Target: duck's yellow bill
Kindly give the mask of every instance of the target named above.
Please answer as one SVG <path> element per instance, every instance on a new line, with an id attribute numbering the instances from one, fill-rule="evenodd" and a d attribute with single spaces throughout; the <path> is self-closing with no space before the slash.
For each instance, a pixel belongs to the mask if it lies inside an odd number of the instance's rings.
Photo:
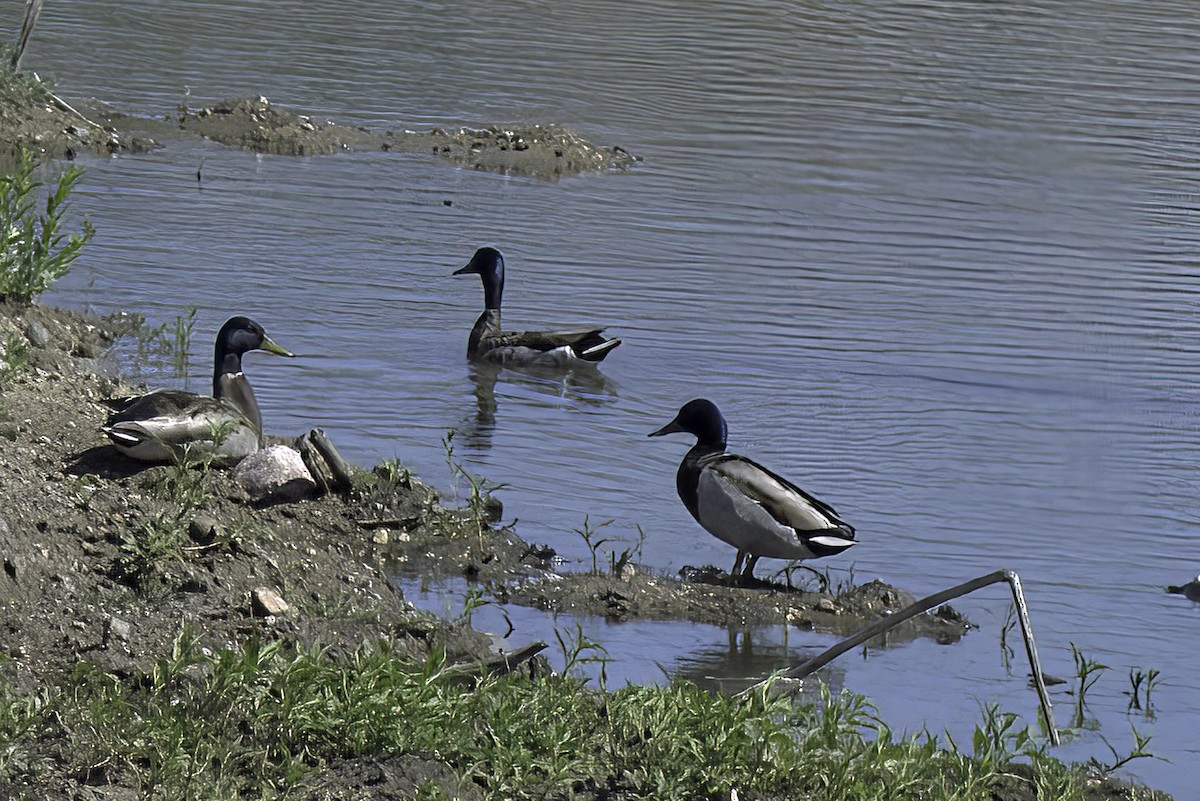
<path id="1" fill-rule="evenodd" d="M 268 337 L 264 336 L 260 349 L 273 354 L 288 357 L 293 357 L 296 355 L 280 346 Z"/>

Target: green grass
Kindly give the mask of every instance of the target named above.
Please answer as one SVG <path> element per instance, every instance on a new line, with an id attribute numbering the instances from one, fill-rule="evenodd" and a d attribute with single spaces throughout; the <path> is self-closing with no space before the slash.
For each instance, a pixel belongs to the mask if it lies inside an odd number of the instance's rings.
<path id="1" fill-rule="evenodd" d="M 1040 739 L 1016 725 L 1015 717 L 987 709 L 967 754 L 927 733 L 897 738 L 861 696 L 824 690 L 818 703 L 802 706 L 761 693 L 745 699 L 714 695 L 681 680 L 667 686 L 598 690 L 571 675 L 535 680 L 510 675 L 467 682 L 451 677 L 442 659 L 412 660 L 384 642 L 340 658 L 315 648 L 292 653 L 275 644 L 252 642 L 235 651 L 206 651 L 191 631 L 182 630 L 171 653 L 155 661 L 146 675 L 120 679 L 84 662 L 57 687 L 28 695 L 0 686 L 0 785 L 49 781 L 49 753 L 61 762 L 53 771 L 134 788 L 143 797 L 160 799 L 283 798 L 307 775 L 339 759 L 364 755 L 414 754 L 443 763 L 494 799 L 592 797 L 676 799 L 728 798 L 732 788 L 743 798 L 789 798 L 836 801 L 991 799 L 994 787 L 1016 783 L 1046 799 L 1084 799 L 1084 775 L 1046 755 Z"/>
<path id="2" fill-rule="evenodd" d="M 67 166 L 49 185 L 38 175 L 41 166 L 39 159 L 26 150 L 22 150 L 10 173 L 0 177 L 0 299 L 27 303 L 48 289 L 53 282 L 67 273 L 83 247 L 92 237 L 94 229 L 84 220 L 80 234 L 66 231 L 66 215 L 69 205 L 69 197 L 83 173 L 82 169 L 74 165 Z"/>
<path id="3" fill-rule="evenodd" d="M 0 342 L 0 389 L 4 388 L 12 378 L 25 371 L 28 365 L 28 348 L 25 339 L 16 333 L 11 333 Z"/>

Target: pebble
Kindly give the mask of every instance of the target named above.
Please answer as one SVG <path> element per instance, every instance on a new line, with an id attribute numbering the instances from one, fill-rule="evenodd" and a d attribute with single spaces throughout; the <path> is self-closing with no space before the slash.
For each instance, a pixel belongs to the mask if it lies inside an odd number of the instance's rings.
<path id="1" fill-rule="evenodd" d="M 110 616 L 107 621 L 107 633 L 110 637 L 126 643 L 129 641 L 132 631 L 132 627 L 130 623 L 114 616 Z"/>
<path id="2" fill-rule="evenodd" d="M 279 594 L 267 587 L 259 587 L 252 590 L 251 595 L 251 604 L 252 612 L 257 616 L 280 616 L 289 611 L 290 607 Z"/>
<path id="3" fill-rule="evenodd" d="M 39 322 L 31 320 L 27 322 L 25 330 L 26 336 L 30 343 L 40 348 L 45 348 L 49 346 L 51 342 L 51 336 L 46 327 Z"/>
<path id="4" fill-rule="evenodd" d="M 204 514 L 198 514 L 189 522 L 188 533 L 193 541 L 200 545 L 208 545 L 215 541 L 219 533 L 219 524 L 214 517 Z"/>

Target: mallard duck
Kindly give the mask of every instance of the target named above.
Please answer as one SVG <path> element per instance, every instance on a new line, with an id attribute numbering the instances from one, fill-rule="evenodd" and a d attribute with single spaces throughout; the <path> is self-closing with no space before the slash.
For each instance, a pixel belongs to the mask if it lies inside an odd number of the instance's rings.
<path id="1" fill-rule="evenodd" d="M 736 583 L 751 582 L 754 568 L 761 557 L 801 560 L 836 555 L 856 544 L 853 527 L 839 519 L 834 509 L 766 468 L 745 457 L 726 452 L 727 425 L 717 406 L 704 398 L 686 403 L 671 422 L 648 435 L 652 437 L 681 432 L 693 434 L 697 439 L 680 464 L 676 478 L 677 492 L 689 512 L 708 532 L 737 549 L 737 557 L 729 577 Z M 744 571 L 738 572 L 747 554 L 749 558 Z"/>
<path id="2" fill-rule="evenodd" d="M 1200 576 L 1197 577 L 1183 585 L 1170 585 L 1166 587 L 1166 592 L 1174 594 L 1180 594 L 1195 602 L 1200 602 Z"/>
<path id="3" fill-rule="evenodd" d="M 473 361 L 484 361 L 504 365 L 565 366 L 580 362 L 597 363 L 621 343 L 621 339 L 604 337 L 600 328 L 545 332 L 506 332 L 501 329 L 501 302 L 504 285 L 504 260 L 501 252 L 491 246 L 478 249 L 468 264 L 452 275 L 479 274 L 484 287 L 485 309 L 474 325 L 468 341 L 468 358 Z"/>
<path id="4" fill-rule="evenodd" d="M 212 397 L 179 390 L 162 390 L 109 402 L 115 410 L 101 429 L 122 453 L 134 459 L 153 462 L 174 461 L 190 452 L 194 455 L 210 452 L 217 463 L 232 463 L 260 449 L 262 433 L 261 415 L 251 386 L 243 372 L 242 356 L 249 351 L 258 350 L 289 357 L 295 355 L 271 341 L 260 324 L 244 316 L 229 318 L 216 336 Z"/>

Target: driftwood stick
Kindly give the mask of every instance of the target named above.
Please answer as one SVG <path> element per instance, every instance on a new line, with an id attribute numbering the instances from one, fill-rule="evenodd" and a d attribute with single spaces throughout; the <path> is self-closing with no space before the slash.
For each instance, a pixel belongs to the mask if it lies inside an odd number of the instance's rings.
<path id="1" fill-rule="evenodd" d="M 311 430 L 309 437 L 313 445 L 329 467 L 333 477 L 335 486 L 342 490 L 349 490 L 352 484 L 352 470 L 333 443 L 321 428 Z"/>
<path id="2" fill-rule="evenodd" d="M 1043 674 L 1021 585 L 1019 575 L 1013 571 L 1005 570 L 1004 572 L 1013 596 L 1014 604 L 1017 609 L 1027 655 L 1041 706 L 1045 723 L 1053 745 L 1059 745 L 1059 736 L 1054 722 L 1051 705 Z"/>
<path id="3" fill-rule="evenodd" d="M 853 635 L 814 657 L 785 670 L 743 691 L 744 695 L 762 688 L 778 678 L 799 679 L 806 677 L 848 651 L 918 615 L 941 604 L 989 585 L 1003 581 L 1009 584 L 1018 613 L 1027 654 L 1034 677 L 1041 709 L 1046 727 L 1053 745 L 1059 745 L 1059 736 L 1054 722 L 1050 700 L 1045 685 L 1019 577 L 1014 571 L 998 570 L 926 597 L 898 612 L 864 627 Z"/>
<path id="4" fill-rule="evenodd" d="M 12 56 L 11 67 L 15 70 L 20 69 L 20 64 L 41 12 L 44 0 L 26 0 L 25 9 L 21 30 Z"/>
<path id="5" fill-rule="evenodd" d="M 502 675 L 512 672 L 523 663 L 531 659 L 547 647 L 546 642 L 536 641 L 525 646 L 510 652 L 503 652 L 490 659 L 484 661 L 455 664 L 447 667 L 445 672 L 450 680 L 458 682 L 474 679 L 486 674 Z"/>
<path id="6" fill-rule="evenodd" d="M 333 483 L 333 476 L 327 465 L 312 443 L 309 434 L 304 434 L 295 442 L 296 448 L 314 480 L 320 488 L 322 493 L 328 493 Z"/>

